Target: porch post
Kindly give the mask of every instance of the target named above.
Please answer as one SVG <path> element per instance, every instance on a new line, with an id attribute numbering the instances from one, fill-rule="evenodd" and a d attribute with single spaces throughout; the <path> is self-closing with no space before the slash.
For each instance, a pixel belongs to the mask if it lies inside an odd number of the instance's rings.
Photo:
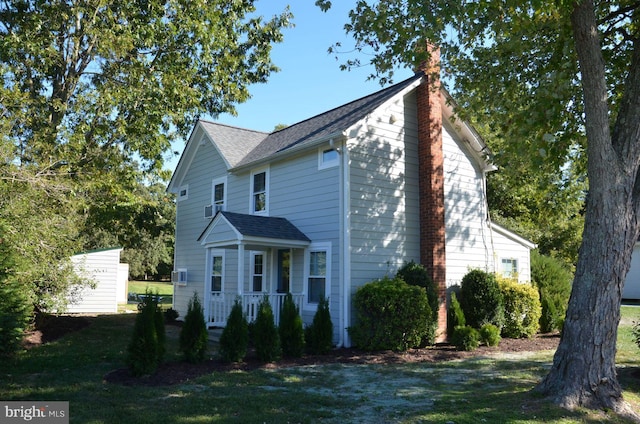
<path id="1" fill-rule="evenodd" d="M 238 280 L 237 287 L 238 295 L 242 296 L 244 289 L 245 274 L 244 276 L 245 269 L 244 263 L 245 253 L 245 247 L 241 242 L 238 246 Z"/>

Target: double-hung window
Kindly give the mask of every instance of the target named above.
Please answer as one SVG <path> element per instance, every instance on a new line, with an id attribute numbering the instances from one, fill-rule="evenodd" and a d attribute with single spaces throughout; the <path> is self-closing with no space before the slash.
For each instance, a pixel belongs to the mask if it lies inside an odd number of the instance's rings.
<path id="1" fill-rule="evenodd" d="M 321 299 L 329 297 L 330 277 L 331 246 L 330 243 L 315 243 L 308 248 L 306 261 L 307 265 L 307 276 L 306 280 L 307 304 L 312 305 L 317 305 Z"/>
<path id="2" fill-rule="evenodd" d="M 223 256 L 214 254 L 212 257 L 211 283 L 211 292 L 218 292 L 222 291 L 223 269 Z"/>
<path id="3" fill-rule="evenodd" d="M 251 174 L 251 213 L 256 214 L 268 214 L 268 170 L 260 170 L 262 171 L 255 172 Z"/>
<path id="4" fill-rule="evenodd" d="M 252 253 L 252 259 L 251 263 L 252 271 L 252 292 L 263 292 L 264 272 L 264 254 L 261 252 Z"/>
<path id="5" fill-rule="evenodd" d="M 222 178 L 213 181 L 212 186 L 213 184 L 212 195 L 212 204 L 214 209 L 214 213 L 218 211 L 223 210 L 226 202 L 226 192 L 225 188 L 226 182 L 226 178 Z"/>
<path id="6" fill-rule="evenodd" d="M 503 258 L 502 260 L 501 258 L 502 271 L 502 275 L 505 277 L 515 277 L 517 274 L 518 268 L 517 259 L 513 258 Z"/>

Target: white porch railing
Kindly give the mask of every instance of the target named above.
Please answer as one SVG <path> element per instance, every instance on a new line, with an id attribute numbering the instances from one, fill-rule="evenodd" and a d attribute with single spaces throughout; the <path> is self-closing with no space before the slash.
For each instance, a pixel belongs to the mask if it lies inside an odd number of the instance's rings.
<path id="1" fill-rule="evenodd" d="M 263 293 L 250 293 L 239 295 L 233 292 L 212 292 L 210 299 L 208 313 L 208 322 L 210 326 L 224 326 L 234 304 L 236 298 L 240 296 L 244 314 L 248 322 L 254 321 L 257 316 L 259 304 L 266 295 Z M 280 313 L 286 294 L 276 293 L 267 295 L 273 311 L 275 324 L 278 325 L 280 321 Z M 304 294 L 292 294 L 293 301 L 301 312 L 304 298 Z"/>

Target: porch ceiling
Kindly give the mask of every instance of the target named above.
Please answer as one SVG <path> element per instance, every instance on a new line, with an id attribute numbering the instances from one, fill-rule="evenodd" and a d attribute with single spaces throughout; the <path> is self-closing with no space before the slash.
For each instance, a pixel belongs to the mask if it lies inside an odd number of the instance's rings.
<path id="1" fill-rule="evenodd" d="M 241 245 L 250 250 L 260 250 L 268 247 L 289 248 L 303 248 L 309 245 L 311 240 L 288 220 L 284 218 L 260 216 L 221 211 L 217 213 L 204 230 L 198 239 L 204 247 L 231 249 L 236 249 Z"/>

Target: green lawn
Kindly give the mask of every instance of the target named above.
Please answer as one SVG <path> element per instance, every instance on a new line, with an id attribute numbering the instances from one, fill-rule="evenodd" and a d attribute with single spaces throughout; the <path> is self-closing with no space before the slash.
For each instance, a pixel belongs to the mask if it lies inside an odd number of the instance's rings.
<path id="1" fill-rule="evenodd" d="M 622 418 L 586 411 L 569 412 L 552 406 L 529 391 L 549 369 L 553 352 L 544 352 L 500 359 L 488 357 L 432 364 L 332 365 L 215 373 L 176 386 L 158 387 L 129 387 L 105 383 L 103 377 L 109 372 L 124 366 L 124 357 L 135 317 L 134 313 L 91 317 L 92 325 L 57 341 L 23 353 L 14 360 L 0 362 L 0 400 L 65 400 L 70 402 L 70 423 L 388 423 L 574 423 L 627 423 Z M 640 308 L 623 307 L 619 346 L 620 378 L 628 401 L 640 408 L 640 383 L 634 375 L 640 368 L 640 349 L 626 339 L 632 320 L 640 320 Z M 177 343 L 179 328 L 168 326 L 167 360 L 178 360 Z"/>
<path id="2" fill-rule="evenodd" d="M 173 284 L 169 282 L 139 281 L 133 280 L 128 282 L 128 294 L 142 295 L 149 291 L 162 297 L 161 304 L 165 310 L 173 305 Z M 137 311 L 137 300 L 130 300 L 126 305 L 120 305 L 120 310 Z"/>

